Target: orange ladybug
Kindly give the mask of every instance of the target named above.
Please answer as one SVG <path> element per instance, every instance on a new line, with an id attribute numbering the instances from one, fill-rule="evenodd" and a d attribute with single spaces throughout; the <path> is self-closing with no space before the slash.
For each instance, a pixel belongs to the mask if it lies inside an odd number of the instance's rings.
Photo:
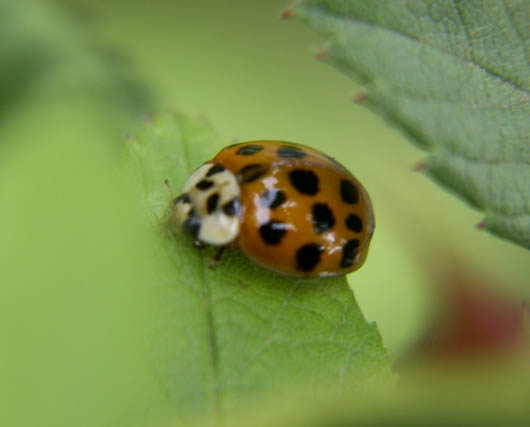
<path id="1" fill-rule="evenodd" d="M 300 277 L 320 277 L 342 275 L 358 269 L 364 263 L 374 228 L 374 216 L 369 196 L 357 179 L 345 168 L 332 158 L 314 149 L 295 143 L 279 141 L 252 141 L 232 145 L 225 148 L 212 160 L 199 167 L 184 184 L 182 192 L 172 203 L 172 215 L 177 224 L 193 235 L 198 246 L 204 243 L 224 247 L 228 245 L 241 249 L 256 264 L 281 274 Z"/>

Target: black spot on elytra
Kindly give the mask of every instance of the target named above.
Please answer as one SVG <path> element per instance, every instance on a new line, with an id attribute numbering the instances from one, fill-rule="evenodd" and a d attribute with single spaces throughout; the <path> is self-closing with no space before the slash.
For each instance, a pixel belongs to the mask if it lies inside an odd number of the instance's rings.
<path id="1" fill-rule="evenodd" d="M 209 177 L 213 175 L 224 171 L 225 169 L 222 165 L 216 164 L 214 164 L 208 171 L 206 175 L 206 177 Z"/>
<path id="2" fill-rule="evenodd" d="M 275 189 L 271 189 L 269 190 L 265 190 L 261 195 L 260 201 L 262 205 L 271 209 L 275 209 L 285 202 L 286 198 L 285 194 L 281 190 Z"/>
<path id="3" fill-rule="evenodd" d="M 345 268 L 353 266 L 355 258 L 358 252 L 359 246 L 359 239 L 353 239 L 348 241 L 343 248 L 342 258 L 340 265 L 341 268 Z"/>
<path id="4" fill-rule="evenodd" d="M 250 145 L 246 145 L 237 150 L 236 154 L 241 155 L 246 155 L 244 156 L 252 155 L 259 152 L 263 150 L 264 147 L 261 145 L 252 144 Z"/>
<path id="5" fill-rule="evenodd" d="M 209 180 L 203 179 L 196 184 L 196 188 L 200 189 L 201 190 L 206 190 L 212 187 L 213 186 L 213 182 Z"/>
<path id="6" fill-rule="evenodd" d="M 194 237 L 196 238 L 200 230 L 201 224 L 200 216 L 196 215 L 195 210 L 192 209 L 182 227 Z"/>
<path id="7" fill-rule="evenodd" d="M 291 184 L 295 187 L 297 191 L 303 194 L 310 195 L 315 195 L 318 191 L 318 186 L 319 182 L 318 178 L 314 172 L 310 170 L 300 169 L 296 169 L 289 172 L 289 177 Z"/>
<path id="8" fill-rule="evenodd" d="M 254 181 L 264 175 L 268 171 L 268 166 L 263 164 L 250 164 L 245 166 L 239 171 L 238 175 L 241 182 L 246 183 Z"/>
<path id="9" fill-rule="evenodd" d="M 284 145 L 284 146 L 279 147 L 277 151 L 277 155 L 282 158 L 303 158 L 307 155 L 306 154 L 303 150 L 295 146 Z"/>
<path id="10" fill-rule="evenodd" d="M 355 214 L 349 214 L 345 221 L 346 227 L 350 230 L 358 233 L 361 232 L 363 227 L 361 218 L 357 215 Z"/>
<path id="11" fill-rule="evenodd" d="M 322 246 L 316 243 L 312 243 L 301 246 L 297 251 L 296 254 L 296 269 L 303 271 L 309 271 L 315 268 L 318 263 L 319 263 L 321 258 L 321 254 L 324 250 Z"/>
<path id="12" fill-rule="evenodd" d="M 286 224 L 280 221 L 276 221 L 273 220 L 259 227 L 259 232 L 262 238 L 267 244 L 271 245 L 275 245 L 279 244 L 285 235 L 287 231 Z"/>
<path id="13" fill-rule="evenodd" d="M 240 203 L 238 198 L 234 198 L 228 202 L 223 205 L 222 209 L 225 214 L 229 216 L 234 216 L 238 214 L 239 213 Z"/>
<path id="14" fill-rule="evenodd" d="M 340 185 L 340 189 L 341 197 L 344 202 L 348 204 L 354 204 L 358 202 L 358 190 L 356 186 L 350 181 L 346 180 L 341 180 Z"/>
<path id="15" fill-rule="evenodd" d="M 330 230 L 335 223 L 335 219 L 333 213 L 326 203 L 315 203 L 312 208 L 312 215 L 313 227 L 316 233 L 320 234 Z"/>
<path id="16" fill-rule="evenodd" d="M 179 203 L 182 203 L 191 204 L 191 200 L 188 194 L 186 193 L 184 193 L 175 198 L 173 202 L 175 206 Z"/>
<path id="17" fill-rule="evenodd" d="M 208 197 L 206 205 L 207 205 L 207 213 L 210 214 L 214 211 L 216 210 L 218 204 L 219 198 L 219 196 L 216 192 Z"/>

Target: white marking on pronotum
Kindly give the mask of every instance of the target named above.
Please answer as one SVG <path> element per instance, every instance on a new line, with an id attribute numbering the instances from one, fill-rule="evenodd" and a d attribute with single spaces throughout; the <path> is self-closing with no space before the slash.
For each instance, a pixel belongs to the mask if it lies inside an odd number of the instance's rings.
<path id="1" fill-rule="evenodd" d="M 206 176 L 215 163 L 205 163 L 194 172 L 182 187 L 181 194 L 187 194 L 189 202 L 184 198 L 175 204 L 174 213 L 177 223 L 182 226 L 192 213 L 200 220 L 200 227 L 196 237 L 203 242 L 214 245 L 225 245 L 234 240 L 239 235 L 240 224 L 239 215 L 227 215 L 222 208 L 225 204 L 235 199 L 239 202 L 240 196 L 240 187 L 234 174 L 225 168 L 211 175 Z M 219 197 L 216 209 L 208 214 L 207 205 L 208 198 L 216 193 Z"/>

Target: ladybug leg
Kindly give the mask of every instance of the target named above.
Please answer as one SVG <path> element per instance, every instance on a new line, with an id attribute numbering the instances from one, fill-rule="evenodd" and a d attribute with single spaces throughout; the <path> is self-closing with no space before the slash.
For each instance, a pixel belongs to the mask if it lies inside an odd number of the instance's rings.
<path id="1" fill-rule="evenodd" d="M 215 255 L 211 260 L 209 266 L 212 269 L 219 263 L 226 248 L 226 245 L 220 247 Z"/>
<path id="2" fill-rule="evenodd" d="M 193 243 L 194 247 L 198 249 L 204 249 L 205 247 L 205 246 L 202 242 L 197 239 Z"/>

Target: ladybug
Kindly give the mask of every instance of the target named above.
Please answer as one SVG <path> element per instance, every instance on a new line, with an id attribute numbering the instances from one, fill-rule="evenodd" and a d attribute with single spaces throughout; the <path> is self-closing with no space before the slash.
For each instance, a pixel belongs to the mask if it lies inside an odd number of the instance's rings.
<path id="1" fill-rule="evenodd" d="M 374 228 L 374 218 L 371 202 L 365 189 L 349 171 L 334 159 L 314 149 L 295 143 L 280 141 L 251 141 L 228 146 L 219 152 L 214 159 L 201 165 L 184 184 L 181 194 L 171 202 L 171 215 L 176 224 L 193 235 L 197 246 L 204 244 L 222 246 L 217 259 L 227 245 L 240 249 L 256 264 L 280 274 L 299 277 L 321 277 L 341 275 L 357 270 L 364 263 Z"/>

